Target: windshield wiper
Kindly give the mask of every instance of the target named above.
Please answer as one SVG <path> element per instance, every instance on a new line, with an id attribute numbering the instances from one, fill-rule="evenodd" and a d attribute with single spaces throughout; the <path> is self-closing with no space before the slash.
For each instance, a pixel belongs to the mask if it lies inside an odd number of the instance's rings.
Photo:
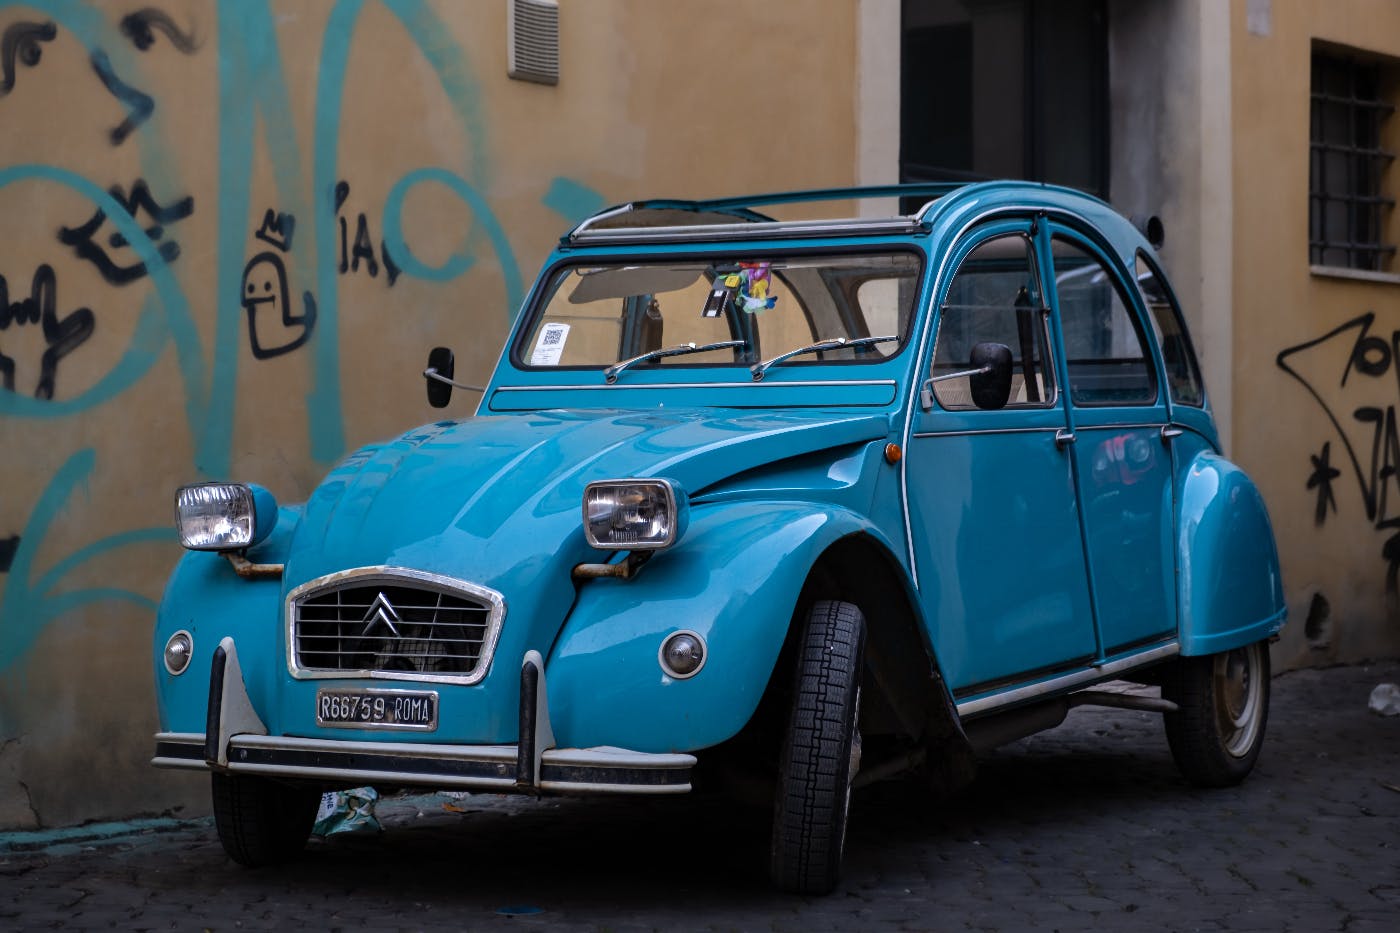
<path id="1" fill-rule="evenodd" d="M 657 349 L 613 364 L 604 371 L 605 379 L 608 384 L 614 383 L 621 372 L 634 364 L 666 357 L 683 355 L 720 349 L 747 346 L 747 342 L 743 340 L 732 340 L 699 345 L 693 342 Z"/>
<path id="2" fill-rule="evenodd" d="M 769 368 L 794 356 L 815 352 L 871 345 L 886 342 L 899 340 L 899 336 L 876 336 L 853 339 L 841 338 L 831 338 L 813 343 L 781 354 L 751 366 L 750 370 L 754 381 L 760 381 Z"/>

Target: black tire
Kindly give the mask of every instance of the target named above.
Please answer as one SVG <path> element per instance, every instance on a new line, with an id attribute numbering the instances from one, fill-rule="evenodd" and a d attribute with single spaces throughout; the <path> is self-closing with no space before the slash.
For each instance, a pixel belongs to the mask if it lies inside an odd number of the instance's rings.
<path id="1" fill-rule="evenodd" d="M 1202 657 L 1182 658 L 1172 664 L 1163 681 L 1162 697 L 1177 703 L 1179 710 L 1164 716 L 1167 739 L 1177 766 L 1188 781 L 1201 787 L 1224 787 L 1238 784 L 1252 771 L 1261 750 L 1267 722 L 1270 688 L 1270 667 L 1267 643 L 1257 642 L 1238 649 Z"/>
<path id="2" fill-rule="evenodd" d="M 791 712 L 779 760 L 770 857 L 770 874 L 775 887 L 794 894 L 824 894 L 830 892 L 838 882 L 845 838 L 851 783 L 859 768 L 860 736 L 857 724 L 866 626 L 859 608 L 848 603 L 823 600 L 812 605 L 799 642 Z"/>
<path id="3" fill-rule="evenodd" d="M 285 784 L 265 777 L 214 772 L 211 776 L 213 808 L 217 833 L 228 856 L 240 865 L 254 867 L 276 864 L 292 858 L 303 849 L 313 826 L 321 795 L 316 789 Z"/>

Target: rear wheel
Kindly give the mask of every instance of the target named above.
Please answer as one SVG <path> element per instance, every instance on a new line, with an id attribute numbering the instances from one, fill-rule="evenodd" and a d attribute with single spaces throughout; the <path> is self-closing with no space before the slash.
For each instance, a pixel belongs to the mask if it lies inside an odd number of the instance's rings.
<path id="1" fill-rule="evenodd" d="M 865 633 L 864 617 L 856 606 L 845 602 L 823 601 L 814 604 L 808 615 L 799 646 L 791 710 L 780 756 L 771 847 L 770 870 L 774 886 L 792 893 L 825 894 L 837 884 L 844 845 L 851 784 L 859 768 L 861 748 L 858 719 Z"/>
<path id="2" fill-rule="evenodd" d="M 211 774 L 213 807 L 217 832 L 226 853 L 236 862 L 247 867 L 257 867 L 287 861 L 303 849 L 313 826 L 321 795 L 316 789 L 281 783 L 266 777 L 215 772 Z"/>
<path id="3" fill-rule="evenodd" d="M 1270 667 L 1267 643 L 1258 642 L 1214 655 L 1178 659 L 1163 680 L 1163 697 L 1177 703 L 1179 710 L 1164 716 L 1167 737 L 1174 759 L 1187 780 L 1202 787 L 1222 787 L 1237 784 L 1251 772 L 1260 752 L 1266 727 L 1270 689 Z"/>

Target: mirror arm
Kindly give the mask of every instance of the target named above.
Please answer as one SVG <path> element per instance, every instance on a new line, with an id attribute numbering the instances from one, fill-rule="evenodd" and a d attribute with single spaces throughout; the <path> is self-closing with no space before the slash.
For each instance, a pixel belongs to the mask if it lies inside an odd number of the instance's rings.
<path id="1" fill-rule="evenodd" d="M 921 405 L 924 410 L 930 410 L 933 406 L 933 385 L 940 382 L 986 374 L 992 371 L 993 367 L 989 364 L 980 368 L 935 376 L 930 377 L 925 380 L 921 388 Z"/>
<path id="2" fill-rule="evenodd" d="M 428 367 L 423 372 L 423 376 L 428 379 L 435 380 L 461 389 L 483 393 L 485 392 L 485 387 L 465 384 L 446 377 L 442 375 L 433 367 Z"/>

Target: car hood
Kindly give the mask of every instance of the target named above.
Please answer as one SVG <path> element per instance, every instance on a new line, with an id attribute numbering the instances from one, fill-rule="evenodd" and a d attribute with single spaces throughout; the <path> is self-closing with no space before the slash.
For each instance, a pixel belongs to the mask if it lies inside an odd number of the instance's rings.
<path id="1" fill-rule="evenodd" d="M 310 498 L 288 555 L 285 584 L 288 589 L 325 574 L 365 565 L 409 567 L 479 583 L 505 592 L 533 589 L 548 582 L 569 586 L 569 568 L 580 561 L 605 559 L 606 554 L 588 546 L 582 534 L 581 499 L 587 482 L 609 478 L 668 477 L 692 495 L 715 483 L 759 465 L 816 451 L 882 438 L 889 432 L 888 416 L 825 411 L 715 414 L 714 410 L 675 409 L 663 412 L 609 411 L 553 411 L 439 422 L 418 428 L 390 442 L 358 451 L 333 470 Z"/>

